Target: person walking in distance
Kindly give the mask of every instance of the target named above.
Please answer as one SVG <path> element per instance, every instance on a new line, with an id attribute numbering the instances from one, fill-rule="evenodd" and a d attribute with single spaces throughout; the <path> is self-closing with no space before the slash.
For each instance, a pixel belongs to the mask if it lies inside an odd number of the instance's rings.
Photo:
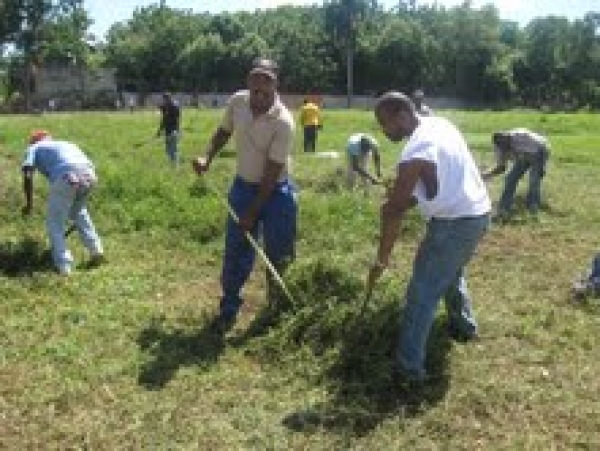
<path id="1" fill-rule="evenodd" d="M 159 136 L 164 132 L 165 138 L 165 147 L 166 153 L 172 165 L 176 167 L 179 163 L 179 155 L 178 144 L 180 132 L 180 125 L 181 111 L 178 102 L 168 93 L 164 93 L 162 97 L 162 103 L 160 107 L 161 115 L 161 120 L 156 135 Z"/>

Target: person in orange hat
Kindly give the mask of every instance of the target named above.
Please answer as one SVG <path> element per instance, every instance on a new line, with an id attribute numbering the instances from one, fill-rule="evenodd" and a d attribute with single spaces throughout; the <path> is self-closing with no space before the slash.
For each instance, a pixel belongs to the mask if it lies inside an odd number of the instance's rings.
<path id="1" fill-rule="evenodd" d="M 47 210 L 46 226 L 51 245 L 53 262 L 58 272 L 63 275 L 68 275 L 72 272 L 73 258 L 66 246 L 65 227 L 68 219 L 72 220 L 84 245 L 92 253 L 90 264 L 94 265 L 103 261 L 103 247 L 86 207 L 87 198 L 97 182 L 94 165 L 79 147 L 71 142 L 54 140 L 47 130 L 35 130 L 30 134 L 29 143 L 22 166 L 23 184 L 26 204 L 23 209 L 23 215 L 30 215 L 33 208 L 33 174 L 37 170 L 48 179 L 50 186 Z"/>

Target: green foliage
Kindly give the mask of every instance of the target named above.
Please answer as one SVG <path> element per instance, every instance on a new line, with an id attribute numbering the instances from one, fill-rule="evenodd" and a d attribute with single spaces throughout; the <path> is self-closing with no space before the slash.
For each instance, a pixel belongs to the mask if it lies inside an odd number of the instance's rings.
<path id="1" fill-rule="evenodd" d="M 48 27 L 44 40 L 43 53 L 42 59 L 45 65 L 60 64 L 86 66 L 88 60 L 91 56 L 89 45 L 86 39 L 86 34 L 88 27 L 93 23 L 81 5 L 71 10 L 65 9 L 62 13 L 65 15 L 58 15 Z"/>
<path id="2" fill-rule="evenodd" d="M 182 70 L 185 74 L 193 74 L 190 80 L 186 80 L 186 88 L 190 88 L 194 91 L 211 91 L 215 86 L 210 84 L 212 80 L 216 80 L 221 71 L 218 64 L 206 64 L 206 61 L 218 61 L 220 55 L 225 54 L 224 45 L 220 35 L 215 33 L 209 33 L 200 35 L 183 49 L 178 57 L 177 63 L 181 64 Z"/>
<path id="3" fill-rule="evenodd" d="M 286 272 L 285 282 L 295 301 L 293 309 L 287 312 L 270 331 L 270 333 L 264 340 L 260 340 L 260 347 L 268 350 L 269 357 L 273 357 L 272 353 L 276 350 L 281 354 L 278 359 L 291 352 L 301 351 L 304 346 L 321 355 L 327 350 L 334 347 L 344 337 L 345 327 L 351 315 L 360 305 L 360 297 L 363 293 L 363 285 L 362 281 L 344 271 L 342 267 L 322 258 L 308 259 L 304 258 L 291 265 Z"/>
<path id="4" fill-rule="evenodd" d="M 136 9 L 130 20 L 113 25 L 107 34 L 107 43 L 91 51 L 85 33 L 90 21 L 80 1 L 35 1 L 6 0 L 1 5 L 0 40 L 14 44 L 23 53 L 12 59 L 14 77 L 10 77 L 9 94 L 19 90 L 27 99 L 30 73 L 24 70 L 30 62 L 89 65 L 105 64 L 116 68 L 120 89 L 144 93 L 163 90 L 230 92 L 240 88 L 251 60 L 257 56 L 273 56 L 282 66 L 282 86 L 284 91 L 299 93 L 341 93 L 371 95 L 393 87 L 408 92 L 420 87 L 430 94 L 463 98 L 471 105 L 503 107 L 517 105 L 573 110 L 584 107 L 597 108 L 596 87 L 600 86 L 600 43 L 598 32 L 598 14 L 592 11 L 576 21 L 554 16 L 536 18 L 522 29 L 517 23 L 500 20 L 498 9 L 491 4 L 475 9 L 471 2 L 448 8 L 403 1 L 386 11 L 380 2 L 369 0 L 338 0 L 303 7 L 285 6 L 265 10 L 209 15 L 171 8 L 162 3 Z"/>
<path id="5" fill-rule="evenodd" d="M 121 89 L 126 89 L 147 92 L 151 90 L 170 90 L 179 89 L 183 84 L 181 66 L 172 63 L 186 46 L 194 40 L 204 24 L 203 20 L 191 15 L 188 11 L 180 12 L 167 7 L 153 5 L 135 10 L 132 19 L 126 24 L 116 24 L 108 32 L 106 49 L 107 57 L 106 64 L 116 67 Z"/>
<path id="6" fill-rule="evenodd" d="M 22 0 L 5 0 L 0 3 L 0 43 L 3 44 L 11 41 L 21 28 L 21 11 L 24 5 Z"/>
<path id="7" fill-rule="evenodd" d="M 7 13 L 0 28 L 0 44 L 12 44 L 16 52 L 11 59 L 12 75 L 9 79 L 8 92 L 12 93 L 16 91 L 23 93 L 25 108 L 29 109 L 31 105 L 30 95 L 33 88 L 33 71 L 35 67 L 53 63 L 85 65 L 89 54 L 86 38 L 86 31 L 91 22 L 83 8 L 83 0 L 60 0 L 56 1 L 44 0 L 27 1 L 13 0 L 3 0 L 0 13 Z"/>
<path id="8" fill-rule="evenodd" d="M 379 26 L 373 42 L 360 40 L 358 46 L 356 62 L 357 66 L 362 68 L 357 74 L 357 87 L 363 92 L 378 91 L 377 87 L 400 86 L 408 93 L 424 85 L 428 85 L 431 78 L 430 71 L 432 63 L 428 55 L 433 49 L 433 42 L 420 24 L 409 18 L 395 17 L 387 21 L 383 27 Z M 380 63 L 386 61 L 385 65 Z"/>

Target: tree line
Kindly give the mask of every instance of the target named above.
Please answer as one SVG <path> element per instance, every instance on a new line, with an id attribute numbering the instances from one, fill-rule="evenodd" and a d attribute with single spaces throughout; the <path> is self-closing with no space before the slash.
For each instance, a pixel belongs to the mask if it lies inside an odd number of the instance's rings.
<path id="1" fill-rule="evenodd" d="M 460 6 L 449 8 L 437 5 L 420 5 L 417 0 L 400 1 L 393 9 L 385 9 L 377 0 L 331 0 L 314 6 L 284 6 L 269 10 L 217 14 L 201 13 L 170 8 L 162 2 L 146 7 L 137 8 L 129 20 L 115 24 L 108 31 L 105 42 L 95 42 L 87 33 L 91 21 L 84 8 L 84 0 L 3 0 L 0 7 L 0 41 L 3 45 L 2 65 L 7 93 L 27 91 L 28 73 L 38 65 L 73 64 L 116 67 L 119 89 L 143 93 L 163 90 L 193 92 L 229 92 L 239 88 L 252 59 L 259 55 L 275 58 L 282 68 L 282 90 L 296 93 L 347 94 L 350 102 L 353 94 L 373 95 L 392 88 L 407 91 L 423 87 L 428 95 L 455 96 L 475 104 L 495 106 L 551 106 L 600 108 L 600 13 L 590 12 L 575 20 L 554 16 L 535 18 L 526 25 L 500 19 L 498 10 L 491 4 L 477 9 L 467 0 Z"/>

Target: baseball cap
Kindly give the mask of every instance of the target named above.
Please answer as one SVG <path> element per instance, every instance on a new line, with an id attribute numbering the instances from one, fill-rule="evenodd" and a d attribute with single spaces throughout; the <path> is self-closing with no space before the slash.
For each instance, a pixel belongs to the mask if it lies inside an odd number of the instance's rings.
<path id="1" fill-rule="evenodd" d="M 257 74 L 264 75 L 274 80 L 278 79 L 278 74 L 279 68 L 276 62 L 272 60 L 265 58 L 258 58 L 253 61 L 252 68 L 249 73 L 251 75 Z"/>
<path id="2" fill-rule="evenodd" d="M 46 137 L 50 136 L 50 134 L 47 130 L 40 129 L 36 130 L 35 130 L 30 133 L 29 140 L 30 144 L 34 144 L 43 139 Z"/>

